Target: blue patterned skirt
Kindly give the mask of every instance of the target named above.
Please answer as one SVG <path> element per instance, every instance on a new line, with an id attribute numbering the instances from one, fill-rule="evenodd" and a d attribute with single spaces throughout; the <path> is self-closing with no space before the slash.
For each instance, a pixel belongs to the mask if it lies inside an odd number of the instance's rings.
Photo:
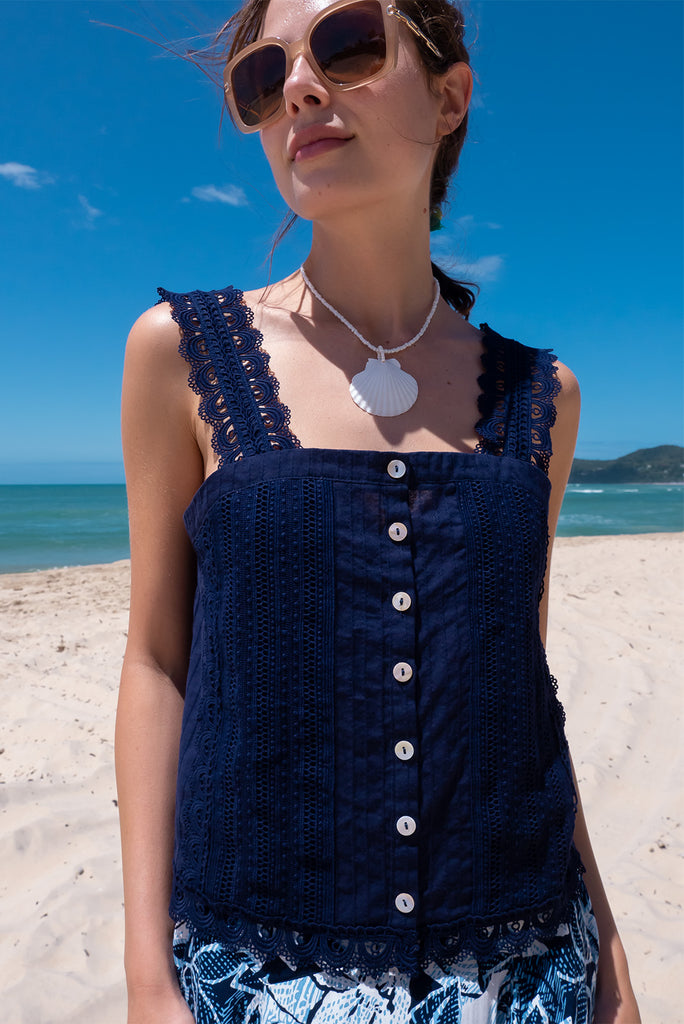
<path id="1" fill-rule="evenodd" d="M 376 1024 L 548 1024 L 588 1024 L 592 1023 L 598 958 L 598 928 L 585 887 L 573 903 L 569 926 L 562 926 L 553 939 L 532 942 L 528 949 L 484 967 L 471 960 L 445 969 L 433 964 L 414 976 L 390 970 L 373 979 L 356 970 L 340 975 L 292 969 L 280 959 L 262 963 L 247 951 L 230 949 L 217 942 L 196 941 L 181 924 L 174 934 L 174 957 L 181 990 L 198 1024 Z"/>

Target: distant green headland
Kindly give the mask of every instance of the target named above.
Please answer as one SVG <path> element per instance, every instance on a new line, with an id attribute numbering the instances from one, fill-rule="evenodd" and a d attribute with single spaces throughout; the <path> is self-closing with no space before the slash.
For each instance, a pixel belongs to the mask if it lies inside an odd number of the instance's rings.
<path id="1" fill-rule="evenodd" d="M 571 483 L 599 483 L 603 484 L 646 483 L 684 483 L 684 447 L 676 445 L 662 445 L 654 447 L 641 449 L 612 460 L 574 459 L 569 481 Z"/>

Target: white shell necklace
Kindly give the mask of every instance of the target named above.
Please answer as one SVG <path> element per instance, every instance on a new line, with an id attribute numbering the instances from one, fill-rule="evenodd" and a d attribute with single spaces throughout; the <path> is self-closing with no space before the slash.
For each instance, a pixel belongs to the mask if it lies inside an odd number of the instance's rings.
<path id="1" fill-rule="evenodd" d="M 376 358 L 367 360 L 365 369 L 354 376 L 349 388 L 352 399 L 363 411 L 376 416 L 398 416 L 414 406 L 418 393 L 418 385 L 414 377 L 401 369 L 398 360 L 385 357 L 404 350 L 417 342 L 425 333 L 433 318 L 440 298 L 439 284 L 434 277 L 435 294 L 429 313 L 419 332 L 411 339 L 402 345 L 388 349 L 371 344 L 347 319 L 319 294 L 312 284 L 302 266 L 300 270 L 304 282 L 313 295 L 365 345 L 376 353 Z"/>

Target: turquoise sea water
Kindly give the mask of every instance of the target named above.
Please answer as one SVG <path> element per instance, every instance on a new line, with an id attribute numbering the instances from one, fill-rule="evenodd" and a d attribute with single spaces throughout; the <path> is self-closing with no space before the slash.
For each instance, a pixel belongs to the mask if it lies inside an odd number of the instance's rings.
<path id="1" fill-rule="evenodd" d="M 91 564 L 118 560 L 129 556 L 126 492 L 124 485 L 0 485 L 0 572 L 12 572 L 69 565 Z"/>
<path id="2" fill-rule="evenodd" d="M 557 534 L 561 536 L 569 536 L 675 532 L 684 530 L 684 486 L 661 484 L 609 484 L 588 486 L 584 484 L 570 484 L 567 488 L 561 512 Z"/>
<path id="3" fill-rule="evenodd" d="M 68 565 L 101 563 L 129 557 L 125 487 L 121 485 L 0 485 L 0 572 L 12 572 Z M 560 536 L 684 531 L 684 487 L 665 485 L 569 485 L 563 506 L 558 531 Z"/>

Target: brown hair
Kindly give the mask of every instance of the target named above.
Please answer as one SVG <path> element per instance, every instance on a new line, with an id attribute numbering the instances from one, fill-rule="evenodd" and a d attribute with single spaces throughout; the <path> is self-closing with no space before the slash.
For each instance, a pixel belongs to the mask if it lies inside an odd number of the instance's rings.
<path id="1" fill-rule="evenodd" d="M 417 23 L 444 56 L 438 58 L 419 37 L 415 41 L 427 75 L 439 76 L 457 62 L 470 63 L 464 40 L 465 23 L 461 10 L 448 0 L 399 0 L 397 6 Z M 225 24 L 218 32 L 210 49 L 223 62 L 257 39 L 269 4 L 269 0 L 248 0 Z M 438 148 L 432 174 L 430 196 L 431 221 L 439 223 L 450 180 L 456 169 L 467 131 L 468 114 L 453 132 L 443 137 Z M 439 283 L 442 296 L 456 310 L 467 317 L 475 301 L 477 285 L 452 278 L 432 262 L 433 273 Z M 296 220 L 296 215 L 291 213 L 278 232 L 274 245 L 278 243 Z"/>

